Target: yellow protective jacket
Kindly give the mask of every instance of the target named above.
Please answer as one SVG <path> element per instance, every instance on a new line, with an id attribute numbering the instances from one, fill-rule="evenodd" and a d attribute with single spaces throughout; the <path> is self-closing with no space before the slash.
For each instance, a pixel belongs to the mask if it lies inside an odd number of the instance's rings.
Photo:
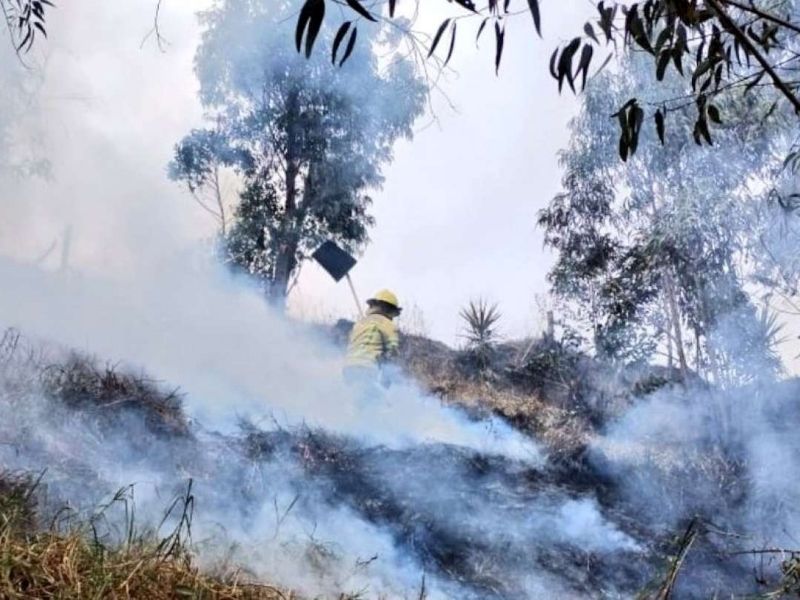
<path id="1" fill-rule="evenodd" d="M 347 367 L 369 367 L 376 368 L 383 362 L 391 358 L 397 353 L 399 346 L 399 337 L 396 326 L 391 319 L 379 313 L 369 313 L 355 324 L 350 335 L 346 363 Z"/>

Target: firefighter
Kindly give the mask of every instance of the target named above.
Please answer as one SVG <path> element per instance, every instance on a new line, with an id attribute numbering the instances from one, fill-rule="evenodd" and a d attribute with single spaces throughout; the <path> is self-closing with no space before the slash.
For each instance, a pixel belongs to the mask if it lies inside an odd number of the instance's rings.
<path id="1" fill-rule="evenodd" d="M 368 307 L 367 314 L 354 325 L 350 334 L 344 376 L 348 382 L 369 386 L 373 386 L 379 381 L 387 388 L 388 378 L 385 367 L 396 357 L 399 347 L 399 337 L 394 320 L 402 313 L 397 296 L 389 290 L 381 290 L 367 301 Z"/>

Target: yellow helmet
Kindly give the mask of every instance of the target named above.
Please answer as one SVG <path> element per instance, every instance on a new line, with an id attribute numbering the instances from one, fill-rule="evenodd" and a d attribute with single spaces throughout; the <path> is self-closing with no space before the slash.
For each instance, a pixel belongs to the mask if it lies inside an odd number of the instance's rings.
<path id="1" fill-rule="evenodd" d="M 397 296 L 387 288 L 376 293 L 372 298 L 366 302 L 371 305 L 378 302 L 386 304 L 390 306 L 399 312 L 401 310 Z"/>

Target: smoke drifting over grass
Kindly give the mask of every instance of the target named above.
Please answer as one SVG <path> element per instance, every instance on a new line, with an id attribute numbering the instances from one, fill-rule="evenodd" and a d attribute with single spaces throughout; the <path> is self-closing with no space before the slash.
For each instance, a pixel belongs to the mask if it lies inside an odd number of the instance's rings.
<path id="1" fill-rule="evenodd" d="M 301 324 L 287 322 L 269 308 L 256 289 L 213 266 L 176 264 L 173 271 L 163 264 L 154 267 L 153 276 L 123 283 L 93 280 L 76 274 L 66 277 L 8 263 L 0 266 L 13 291 L 0 300 L 0 310 L 10 324 L 41 337 L 134 365 L 167 382 L 181 382 L 190 415 L 221 430 L 231 431 L 242 417 L 266 424 L 274 419 L 288 427 L 301 423 L 395 447 L 426 442 L 453 443 L 488 452 L 513 453 L 517 458 L 541 461 L 536 445 L 499 422 L 472 424 L 407 383 L 400 382 L 376 402 L 361 401 L 341 377 L 342 361 L 338 351 Z"/>
<path id="2" fill-rule="evenodd" d="M 425 571 L 430 598 L 628 597 L 658 575 L 656 539 L 665 539 L 695 513 L 706 516 L 716 528 L 745 536 L 746 543 L 711 542 L 680 582 L 687 597 L 706 597 L 710 590 L 753 590 L 748 559 L 734 558 L 724 568 L 709 555 L 771 543 L 791 544 L 799 522 L 789 499 L 796 492 L 799 454 L 790 434 L 797 422 L 794 385 L 761 384 L 735 392 L 663 390 L 625 413 L 591 442 L 591 471 L 562 472 L 536 444 L 499 422 L 472 421 L 401 381 L 376 402 L 362 401 L 341 381 L 338 352 L 311 329 L 273 314 L 255 289 L 201 259 L 176 252 L 181 258 L 107 280 L 75 271 L 48 273 L 38 267 L 5 260 L 0 269 L 7 291 L 0 296 L 0 311 L 6 323 L 35 336 L 124 363 L 183 389 L 191 436 L 156 435 L 123 405 L 99 412 L 120 410 L 120 421 L 99 425 L 97 414 L 66 409 L 39 386 L 41 366 L 62 361 L 58 356 L 26 362 L 24 352 L 4 366 L 3 387 L 2 464 L 9 468 L 46 472 L 50 497 L 87 509 L 122 486 L 135 484 L 137 515 L 154 526 L 171 498 L 193 477 L 198 504 L 193 532 L 205 565 L 238 564 L 253 574 L 315 595 L 367 589 L 370 597 L 413 595 Z M 258 428 L 239 430 L 243 418 Z"/>
<path id="3" fill-rule="evenodd" d="M 241 549 L 230 558 L 260 577 L 279 580 L 313 594 L 368 587 L 370 595 L 413 593 L 425 569 L 391 532 L 316 486 L 293 455 L 255 460 L 242 455 L 239 422 L 244 418 L 264 429 L 308 427 L 347 437 L 358 449 L 383 448 L 399 451 L 436 445 L 470 448 L 468 455 L 484 452 L 539 466 L 544 459 L 537 445 L 498 421 L 473 422 L 420 393 L 410 382 L 400 382 L 375 404 L 359 402 L 341 380 L 339 356 L 312 332 L 272 314 L 255 288 L 209 263 L 207 246 L 192 241 L 203 217 L 163 173 L 173 144 L 200 114 L 196 107 L 169 106 L 162 115 L 140 109 L 157 101 L 145 88 L 120 95 L 124 80 L 113 60 L 127 61 L 169 91 L 171 85 L 189 85 L 191 47 L 171 46 L 169 55 L 138 53 L 138 37 L 131 31 L 132 46 L 121 50 L 109 38 L 123 35 L 140 9 L 132 3 L 121 6 L 113 21 L 95 22 L 77 6 L 68 15 L 54 14 L 53 29 L 60 36 L 45 74 L 44 95 L 65 100 L 29 108 L 28 118 L 49 124 L 42 148 L 53 165 L 52 180 L 3 178 L 2 278 L 7 291 L 0 300 L 1 324 L 20 328 L 27 336 L 97 355 L 181 388 L 196 440 L 155 437 L 124 404 L 102 408 L 106 412 L 120 410 L 121 421 L 101 428 L 95 416 L 63 407 L 40 389 L 40 371 L 62 355 L 22 364 L 20 354 L 5 366 L 1 459 L 5 469 L 47 470 L 45 480 L 49 498 L 87 510 L 122 487 L 134 483 L 138 515 L 155 526 L 171 497 L 193 476 L 198 504 L 194 535 L 208 561 L 223 559 L 232 545 Z M 170 80 L 175 62 L 184 65 L 186 81 Z M 91 56 L 59 51 L 59 44 L 95 53 Z M 436 596 L 436 575 L 427 576 L 427 591 Z M 448 487 L 446 481 L 425 493 L 433 497 Z M 454 510 L 443 501 L 437 510 Z M 101 49 L 118 48 L 113 57 Z M 91 35 L 83 26 L 93 21 Z M 152 15 L 141 23 L 146 31 Z"/>
<path id="4" fill-rule="evenodd" d="M 794 434 L 800 417 L 797 401 L 800 391 L 795 381 L 781 384 L 764 382 L 725 392 L 699 389 L 677 390 L 656 393 L 629 411 L 592 445 L 593 458 L 618 480 L 625 499 L 658 528 L 674 528 L 690 515 L 708 515 L 718 527 L 746 536 L 751 547 L 773 546 L 795 548 L 800 542 L 800 513 L 789 500 L 800 491 L 800 442 Z"/>
<path id="5" fill-rule="evenodd" d="M 92 353 L 181 388 L 191 423 L 185 435 L 154 433 L 126 403 L 105 407 L 98 413 L 67 408 L 42 385 L 44 367 L 64 360 L 59 350 L 30 358 L 22 350 L 5 359 L 0 385 L 0 462 L 6 468 L 45 472 L 50 500 L 88 510 L 123 486 L 133 484 L 138 518 L 155 527 L 173 496 L 193 477 L 197 502 L 193 535 L 201 559 L 209 568 L 227 563 L 243 566 L 256 577 L 275 580 L 313 595 L 367 589 L 367 596 L 416 597 L 424 571 L 429 598 L 536 598 L 631 597 L 651 578 L 658 579 L 659 544 L 698 512 L 747 540 L 713 542 L 711 550 L 739 550 L 768 542 L 796 547 L 800 523 L 794 501 L 800 476 L 795 386 L 766 384 L 724 394 L 693 390 L 666 390 L 635 406 L 591 441 L 590 460 L 567 466 L 553 464 L 537 444 L 497 420 L 473 421 L 422 393 L 410 382 L 398 382 L 379 401 L 361 402 L 341 380 L 338 352 L 311 330 L 273 314 L 253 286 L 209 263 L 207 248 L 191 246 L 188 222 L 201 218 L 162 174 L 174 141 L 188 128 L 185 115 L 168 114 L 163 123 L 136 122 L 136 105 L 158 99 L 137 96 L 117 114 L 111 98 L 94 88 L 86 90 L 92 111 L 61 104 L 44 106 L 42 119 L 65 125 L 48 129 L 48 153 L 55 170 L 52 182 L 4 179 L 2 249 L 7 258 L 0 263 L 0 320 L 40 339 Z M 681 597 L 708 598 L 716 591 L 744 593 L 754 588 L 748 559 L 735 559 L 733 572 L 708 558 L 707 552 L 686 578 Z M 83 72 L 72 58 L 56 53 L 57 84 L 48 91 L 82 91 Z M 56 273 L 60 247 L 39 265 L 32 262 L 71 226 L 72 249 Z M 160 132 L 156 152 L 137 140 L 143 130 Z M 69 27 L 52 29 L 89 40 L 78 17 Z M 97 53 L 95 71 L 122 76 Z M 91 33 L 109 36 L 118 30 L 108 22 Z M 188 69 L 192 49 L 177 48 Z M 166 67 L 150 74 L 168 83 Z M 103 424 L 107 413 L 118 414 L 118 420 Z M 242 419 L 257 428 L 240 430 Z"/>
<path id="6" fill-rule="evenodd" d="M 466 540 L 487 554 L 465 558 L 460 568 L 475 579 L 461 584 L 434 571 L 428 577 L 429 598 L 478 597 L 479 563 L 508 560 L 510 565 L 492 574 L 516 593 L 536 587 L 554 589 L 551 574 L 527 574 L 531 544 L 589 548 L 593 551 L 631 551 L 636 544 L 604 519 L 592 498 L 573 500 L 560 489 L 533 489 L 515 480 L 543 465 L 544 457 L 533 443 L 501 423 L 473 422 L 403 383 L 372 405 L 357 400 L 341 380 L 334 352 L 306 331 L 273 315 L 256 293 L 218 273 L 205 280 L 186 271 L 152 288 L 140 280 L 130 288 L 47 274 L 24 266 L 5 263 L 1 272 L 14 291 L 0 301 L 0 310 L 18 327 L 69 346 L 79 346 L 147 369 L 149 373 L 171 381 L 187 381 L 185 403 L 193 422 L 188 435 L 154 433 L 129 405 L 115 402 L 88 412 L 65 407 L 40 387 L 45 366 L 65 361 L 57 354 L 32 360 L 20 349 L 5 362 L 2 401 L 6 415 L 0 434 L 9 444 L 0 447 L 1 462 L 8 468 L 32 471 L 48 469 L 46 481 L 54 501 L 67 501 L 86 511 L 118 488 L 135 483 L 137 514 L 147 523 L 156 524 L 164 507 L 190 476 L 194 478 L 198 506 L 193 527 L 203 563 L 210 565 L 226 560 L 254 574 L 315 595 L 368 589 L 371 597 L 412 593 L 428 565 L 407 543 L 418 538 L 435 549 Z M 234 425 L 243 416 L 262 425 L 258 447 Z M 485 469 L 472 464 L 477 459 L 493 461 Z M 368 502 L 380 504 L 380 511 L 371 513 Z M 425 525 L 414 523 L 414 515 L 424 515 Z M 297 429 L 303 420 L 315 432 Z M 197 299 L 183 311 L 186 297 Z M 181 300 L 171 308 L 169 298 Z"/>
<path id="7" fill-rule="evenodd" d="M 51 272 L 5 260 L 0 271 L 9 291 L 0 297 L 0 313 L 28 333 L 138 368 L 162 381 L 181 384 L 190 421 L 188 432 L 156 433 L 129 406 L 112 404 L 97 412 L 65 407 L 42 387 L 42 366 L 64 362 L 58 351 L 30 360 L 19 349 L 3 368 L 3 413 L 10 415 L 0 429 L 0 459 L 7 468 L 46 472 L 50 497 L 87 509 L 125 485 L 134 484 L 139 517 L 155 526 L 171 497 L 192 477 L 198 502 L 194 530 L 201 562 L 210 568 L 234 563 L 259 576 L 315 595 L 367 589 L 370 597 L 413 595 L 425 572 L 430 598 L 627 597 L 658 576 L 659 546 L 695 514 L 716 530 L 734 533 L 737 538 L 710 538 L 678 582 L 685 597 L 703 597 L 713 591 L 753 591 L 749 558 L 731 557 L 723 563 L 709 556 L 771 545 L 794 547 L 799 517 L 791 502 L 800 468 L 794 432 L 798 421 L 795 384 L 762 383 L 734 391 L 665 389 L 633 406 L 591 441 L 588 465 L 571 467 L 552 463 L 537 445 L 500 422 L 472 421 L 402 381 L 372 402 L 360 398 L 341 381 L 338 352 L 312 330 L 274 315 L 250 285 L 198 260 L 175 271 L 163 263 L 148 277 L 122 283 Z M 119 411 L 119 420 L 103 425 L 104 413 Z M 766 570 L 777 578 L 775 564 Z"/>

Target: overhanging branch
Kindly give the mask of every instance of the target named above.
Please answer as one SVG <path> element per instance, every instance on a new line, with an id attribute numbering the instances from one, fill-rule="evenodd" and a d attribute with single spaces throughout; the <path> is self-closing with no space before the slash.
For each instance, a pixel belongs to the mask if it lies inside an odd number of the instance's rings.
<path id="1" fill-rule="evenodd" d="M 777 73 L 763 54 L 758 50 L 750 39 L 742 30 L 731 18 L 719 0 L 706 0 L 708 5 L 713 9 L 722 25 L 736 37 L 736 38 L 758 62 L 764 70 L 770 77 L 775 85 L 780 91 L 791 103 L 794 108 L 796 113 L 800 115 L 800 100 Z"/>

